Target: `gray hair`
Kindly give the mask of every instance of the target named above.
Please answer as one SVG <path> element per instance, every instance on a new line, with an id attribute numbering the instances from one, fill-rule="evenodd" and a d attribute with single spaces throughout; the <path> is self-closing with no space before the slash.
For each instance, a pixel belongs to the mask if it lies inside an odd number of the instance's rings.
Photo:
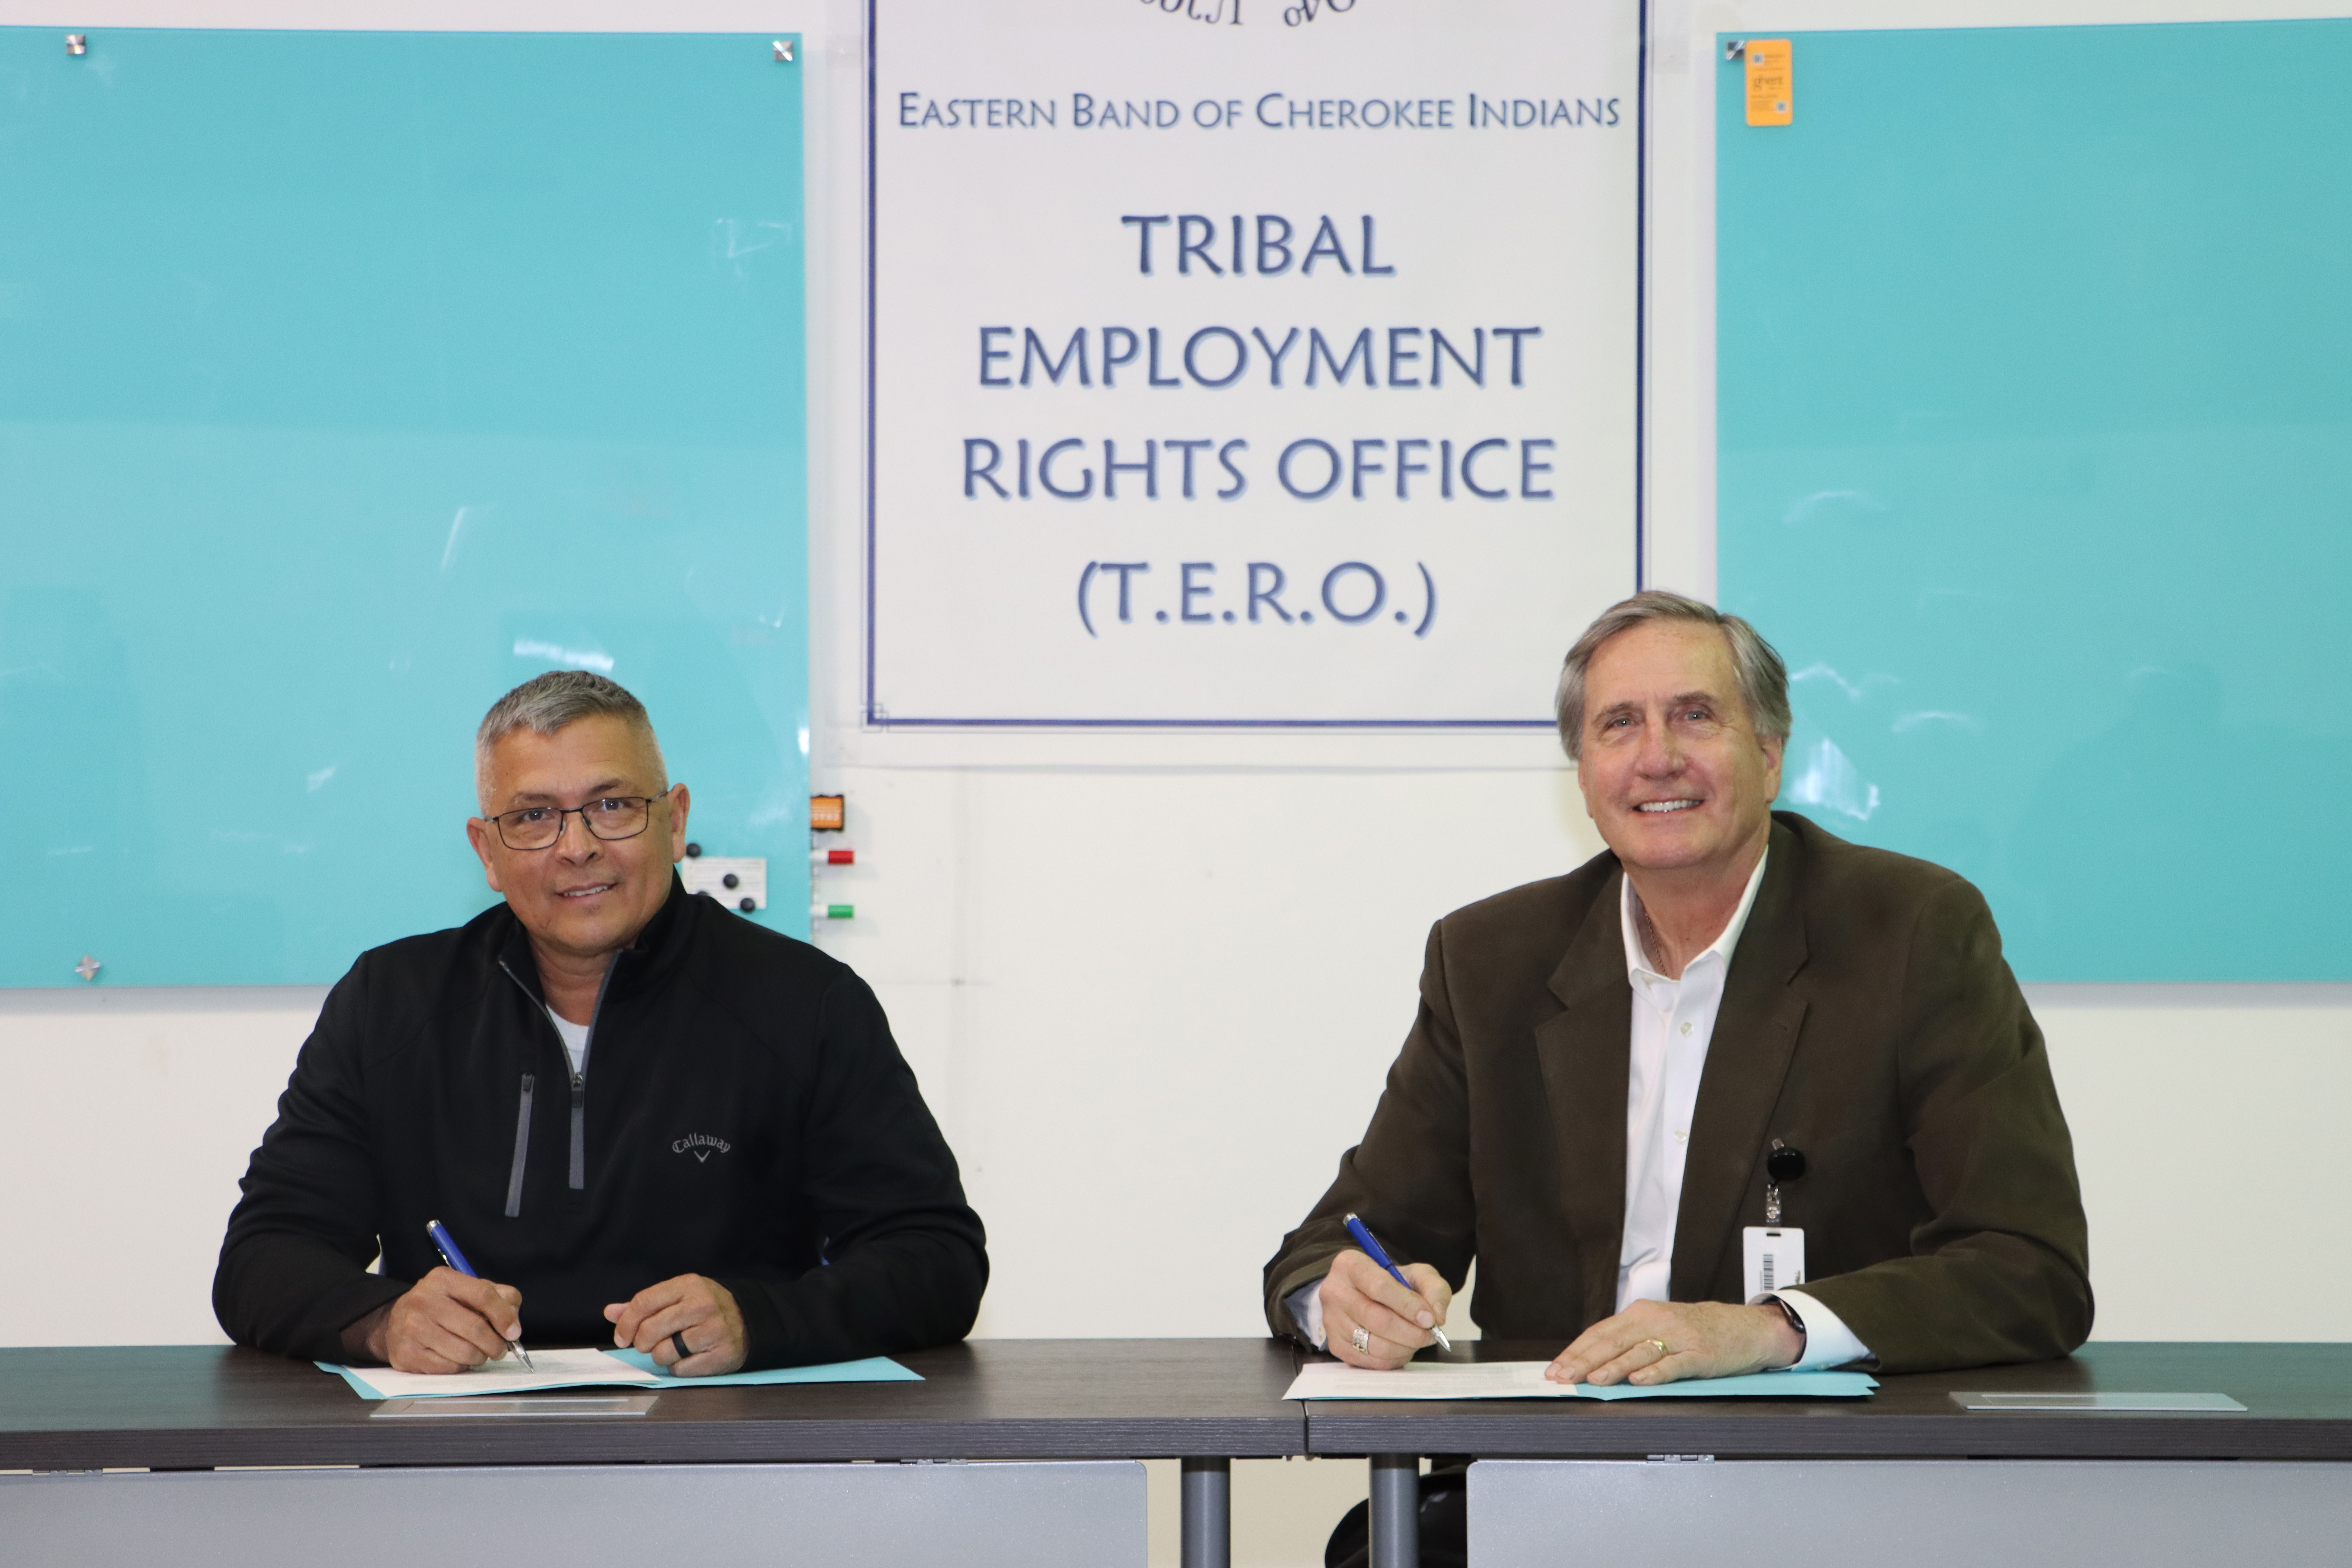
<path id="1" fill-rule="evenodd" d="M 1562 744 L 1571 761 L 1580 761 L 1581 727 L 1585 718 L 1585 680 L 1591 661 L 1603 644 L 1622 632 L 1655 621 L 1676 621 L 1712 626 L 1724 635 L 1734 666 L 1739 695 L 1752 728 L 1760 738 L 1786 740 L 1791 730 L 1787 669 L 1780 656 L 1745 618 L 1722 614 L 1702 602 L 1670 592 L 1651 589 L 1620 602 L 1596 618 L 1568 652 L 1557 691 L 1555 710 Z"/>
<path id="2" fill-rule="evenodd" d="M 619 717 L 641 731 L 651 746 L 666 789 L 667 773 L 649 717 L 642 703 L 623 687 L 604 676 L 581 669 L 560 669 L 541 674 L 512 689 L 491 706 L 478 729 L 475 749 L 476 792 L 482 809 L 488 811 L 492 752 L 499 741 L 523 729 L 541 736 L 551 735 L 581 719 L 603 715 Z"/>

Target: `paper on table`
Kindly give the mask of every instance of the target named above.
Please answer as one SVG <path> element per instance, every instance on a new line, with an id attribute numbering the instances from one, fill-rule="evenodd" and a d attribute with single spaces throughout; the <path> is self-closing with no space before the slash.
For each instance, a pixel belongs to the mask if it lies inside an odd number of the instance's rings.
<path id="1" fill-rule="evenodd" d="M 651 1385 L 656 1376 L 592 1348 L 537 1350 L 531 1352 L 535 1369 L 527 1369 L 509 1356 L 467 1372 L 446 1374 L 404 1373 L 383 1367 L 357 1369 L 320 1362 L 321 1368 L 340 1373 L 363 1398 L 500 1395 L 550 1389 L 602 1384 Z"/>
<path id="2" fill-rule="evenodd" d="M 509 1394 L 569 1387 L 618 1385 L 660 1389 L 812 1383 L 922 1381 L 920 1375 L 883 1356 L 835 1363 L 699 1377 L 672 1377 L 657 1373 L 650 1357 L 636 1352 L 591 1349 L 532 1350 L 535 1373 L 504 1360 L 469 1372 L 451 1374 L 406 1373 L 378 1367 L 357 1369 L 320 1361 L 320 1369 L 339 1374 L 362 1398 L 444 1398 Z"/>
<path id="3" fill-rule="evenodd" d="M 1415 1362 L 1395 1372 L 1368 1371 L 1336 1363 L 1318 1363 L 1303 1368 L 1283 1397 L 1304 1400 L 1439 1400 L 1528 1398 L 1583 1398 L 1608 1400 L 1660 1397 L 1864 1397 L 1878 1384 L 1866 1373 L 1837 1372 L 1770 1373 L 1653 1385 L 1564 1385 L 1544 1378 L 1547 1362 L 1463 1363 Z"/>

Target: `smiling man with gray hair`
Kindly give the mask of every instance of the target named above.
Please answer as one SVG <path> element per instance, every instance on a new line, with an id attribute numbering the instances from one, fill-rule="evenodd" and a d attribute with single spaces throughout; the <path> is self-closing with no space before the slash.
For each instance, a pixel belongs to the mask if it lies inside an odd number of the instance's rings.
<path id="1" fill-rule="evenodd" d="M 1447 915 L 1430 932 L 1417 1016 L 1361 1142 L 1341 1157 L 1337 1180 L 1264 1271 L 1269 1324 L 1362 1368 L 1398 1368 L 1432 1342 L 1475 1258 L 1482 1332 L 1542 1345 L 1557 1382 L 1646 1384 L 1799 1366 L 1929 1370 L 2062 1356 L 2084 1340 L 2092 1319 L 2085 1218 L 2044 1047 L 1979 891 L 1941 867 L 1838 839 L 1799 815 L 1771 811 L 1791 721 L 1783 661 L 1748 623 L 1683 596 L 1649 591 L 1605 611 L 1569 651 L 1556 708 L 1562 740 L 1606 851 L 1570 874 L 1516 889 Z M 1424 1483 L 1424 1562 L 1460 1553 L 1459 1475 Z M 1401 1285 L 1351 1242 L 1347 1216 L 1360 1215 L 1412 1281 Z M 1360 1546 L 1344 1524 L 1328 1561 L 1344 1564 Z"/>
<path id="2" fill-rule="evenodd" d="M 292 1356 L 455 1373 L 508 1354 L 509 1343 L 613 1344 L 648 1352 L 664 1372 L 688 1376 L 842 1360 L 952 1342 L 970 1330 L 987 1276 L 983 1231 L 872 991 L 842 963 L 684 890 L 673 868 L 685 850 L 689 791 L 670 780 L 648 715 L 635 697 L 602 675 L 560 670 L 523 683 L 489 709 L 476 735 L 477 816 L 466 831 L 501 903 L 463 926 L 365 952 L 331 994 L 241 1187 L 215 1278 L 215 1314 L 238 1342 Z"/>

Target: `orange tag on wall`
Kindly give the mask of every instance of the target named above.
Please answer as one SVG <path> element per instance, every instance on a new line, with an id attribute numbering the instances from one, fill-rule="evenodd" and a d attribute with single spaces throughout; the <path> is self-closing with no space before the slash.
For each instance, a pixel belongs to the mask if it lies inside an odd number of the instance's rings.
<path id="1" fill-rule="evenodd" d="M 1746 71 L 1746 122 L 1751 126 L 1782 126 L 1791 124 L 1793 100 L 1790 42 L 1784 40 L 1747 40 L 1744 50 Z"/>

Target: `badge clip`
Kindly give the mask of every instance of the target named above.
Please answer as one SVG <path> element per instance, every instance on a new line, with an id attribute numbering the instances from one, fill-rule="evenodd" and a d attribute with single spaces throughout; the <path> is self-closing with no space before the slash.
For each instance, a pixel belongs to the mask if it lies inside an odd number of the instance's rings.
<path id="1" fill-rule="evenodd" d="M 1766 1163 L 1765 1226 L 1744 1227 L 1743 1252 L 1746 1300 L 1753 1303 L 1780 1289 L 1801 1285 L 1805 1281 L 1804 1230 L 1780 1225 L 1783 1209 L 1780 1184 L 1801 1179 L 1808 1167 L 1804 1154 L 1778 1139 L 1772 1139 Z"/>

